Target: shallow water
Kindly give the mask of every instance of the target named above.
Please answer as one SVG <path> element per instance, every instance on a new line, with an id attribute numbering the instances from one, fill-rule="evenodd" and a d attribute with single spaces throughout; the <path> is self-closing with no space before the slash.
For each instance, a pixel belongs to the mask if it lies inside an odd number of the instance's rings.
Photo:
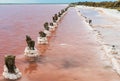
<path id="1" fill-rule="evenodd" d="M 35 41 L 39 31 L 43 29 L 43 26 L 42 26 L 45 21 L 50 21 L 51 16 L 65 6 L 60 6 L 56 7 L 56 5 L 54 6 L 42 6 L 42 8 L 44 7 L 44 11 L 41 7 L 39 12 L 43 10 L 44 14 L 42 13 L 37 13 L 39 9 L 38 7 L 39 5 L 31 7 L 30 9 L 27 8 L 29 7 L 24 5 L 24 9 L 23 10 L 24 12 L 15 17 L 14 18 L 18 20 L 20 17 L 21 23 L 18 22 L 16 26 L 19 28 L 17 28 L 12 26 L 8 27 L 8 30 L 4 29 L 4 26 L 3 28 L 4 30 L 2 34 L 5 33 L 6 36 L 11 36 L 8 38 L 4 38 L 11 40 L 12 37 L 14 40 L 7 42 L 8 41 L 3 39 L 2 41 L 6 41 L 8 44 L 10 49 L 6 52 L 7 51 L 3 50 L 3 54 L 1 56 L 1 69 L 3 64 L 3 60 L 2 56 L 4 56 L 4 52 L 9 53 L 13 53 L 17 55 L 16 60 L 16 64 L 18 68 L 19 68 L 23 75 L 21 79 L 17 80 L 20 81 L 70 81 L 112 81 L 119 80 L 119 78 L 115 72 L 110 68 L 106 68 L 102 63 L 99 56 L 99 46 L 95 39 L 94 35 L 93 34 L 86 23 L 84 23 L 83 17 L 79 16 L 74 8 L 69 9 L 67 14 L 63 17 L 59 23 L 57 30 L 53 33 L 52 37 L 51 37 L 48 45 L 37 45 L 36 43 L 36 46 L 42 54 L 42 56 L 36 61 L 38 62 L 29 62 L 24 58 L 23 53 L 25 46 L 26 46 L 25 41 L 25 35 L 27 34 L 31 35 Z M 33 11 L 35 12 L 31 14 L 23 13 L 25 12 L 33 12 Z M 2 76 L 1 75 L 0 79 L 0 80 L 4 80 Z M 11 49 L 16 49 L 16 50 L 11 51 Z M 46 12 L 50 10 L 49 14 Z M 43 18 L 43 15 L 47 17 Z M 5 44 L 3 46 L 5 49 Z M 2 74 L 2 68 L 1 70 L 1 74 Z M 28 19 L 25 18 L 27 17 Z M 24 20 L 29 20 L 27 21 Z M 9 32 L 10 34 L 7 33 Z M 20 39 L 19 37 L 20 34 Z M 13 36 L 18 36 L 16 37 Z"/>
<path id="2" fill-rule="evenodd" d="M 0 61 L 3 65 L 4 61 L 4 55 L 9 54 L 19 55 L 23 55 L 26 44 L 25 37 L 26 35 L 30 35 L 35 41 L 37 40 L 37 36 L 39 36 L 38 32 L 41 30 L 43 30 L 43 25 L 46 21 L 51 22 L 52 20 L 52 16 L 59 11 L 67 6 L 68 5 L 0 5 L 0 46 Z M 1 68 L 2 68 L 1 64 L 0 67 Z"/>

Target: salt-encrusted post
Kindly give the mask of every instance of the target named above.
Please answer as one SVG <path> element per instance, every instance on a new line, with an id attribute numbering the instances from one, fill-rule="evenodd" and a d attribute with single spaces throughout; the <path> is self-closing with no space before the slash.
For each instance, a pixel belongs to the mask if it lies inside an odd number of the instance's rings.
<path id="1" fill-rule="evenodd" d="M 48 44 L 48 40 L 46 35 L 47 34 L 42 31 L 40 31 L 39 34 L 38 40 L 38 44 Z"/>
<path id="2" fill-rule="evenodd" d="M 15 62 L 15 56 L 13 55 L 6 55 L 5 58 L 5 62 L 3 75 L 5 79 L 15 80 L 21 77 L 22 77 L 22 75 L 18 68 L 16 67 Z"/>

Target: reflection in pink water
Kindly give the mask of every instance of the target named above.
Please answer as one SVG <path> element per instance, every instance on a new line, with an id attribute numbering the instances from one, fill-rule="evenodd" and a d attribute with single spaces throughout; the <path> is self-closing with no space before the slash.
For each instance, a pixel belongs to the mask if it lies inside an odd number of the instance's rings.
<path id="1" fill-rule="evenodd" d="M 24 49 L 26 45 L 25 36 L 26 35 L 30 35 L 35 41 L 37 40 L 38 32 L 43 29 L 43 26 L 44 22 L 48 21 L 49 23 L 52 19 L 52 16 L 56 13 L 62 9 L 66 7 L 66 5 L 0 5 L 0 36 L 0 62 L 3 63 L 3 58 L 5 54 L 13 54 L 18 55 L 23 54 Z"/>
<path id="2" fill-rule="evenodd" d="M 2 5 L 0 8 L 1 12 L 2 11 L 0 23 L 1 32 L 0 33 L 1 34 L 0 38 L 0 43 L 2 46 L 0 47 L 1 53 L 1 63 L 3 63 L 3 56 L 6 54 L 12 53 L 16 55 L 17 55 L 16 64 L 19 68 L 23 75 L 21 79 L 17 80 L 20 81 L 114 81 L 118 81 L 119 77 L 110 69 L 106 69 L 102 64 L 100 58 L 99 60 L 98 46 L 99 46 L 95 40 L 93 34 L 89 29 L 86 24 L 83 23 L 83 18 L 80 16 L 78 16 L 74 8 L 69 9 L 67 14 L 63 17 L 58 26 L 57 30 L 50 39 L 50 43 L 47 45 L 36 45 L 36 46 L 43 55 L 39 58 L 37 62 L 29 62 L 24 59 L 23 52 L 26 45 L 25 40 L 25 35 L 27 34 L 29 35 L 36 41 L 38 34 L 39 31 L 43 29 L 43 23 L 46 21 L 51 21 L 51 18 L 53 14 L 57 12 L 61 9 L 65 7 L 65 5 L 35 5 L 16 5 L 10 6 L 6 5 Z M 3 77 L 0 77 L 0 81 L 1 79 L 3 81 Z M 1 65 L 1 69 L 3 64 L 2 64 L 0 64 Z M 5 16 L 8 12 L 9 14 Z M 1 73 L 2 75 L 2 71 L 0 71 Z"/>

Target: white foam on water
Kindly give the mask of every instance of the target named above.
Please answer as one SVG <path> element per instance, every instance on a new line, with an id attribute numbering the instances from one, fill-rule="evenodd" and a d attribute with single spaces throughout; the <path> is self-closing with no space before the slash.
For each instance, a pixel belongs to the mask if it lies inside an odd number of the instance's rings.
<path id="1" fill-rule="evenodd" d="M 59 44 L 62 46 L 66 45 L 68 44 L 61 43 L 63 44 Z"/>

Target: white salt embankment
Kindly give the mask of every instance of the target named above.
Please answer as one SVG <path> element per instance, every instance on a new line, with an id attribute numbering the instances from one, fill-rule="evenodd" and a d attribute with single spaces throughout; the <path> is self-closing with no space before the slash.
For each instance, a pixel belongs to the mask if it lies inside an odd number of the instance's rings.
<path id="1" fill-rule="evenodd" d="M 94 26 L 91 26 L 92 30 L 96 36 L 96 41 L 98 41 L 98 42 L 101 46 L 101 48 L 103 51 L 105 55 L 105 57 L 106 55 L 108 59 L 111 64 L 112 68 L 119 74 L 120 74 L 120 52 L 119 47 L 120 49 L 120 43 L 118 42 L 120 39 L 118 37 L 120 34 L 118 33 L 120 28 L 119 29 L 120 25 L 120 12 L 116 10 L 112 9 L 99 8 L 91 7 L 79 6 L 75 8 L 78 10 L 76 11 L 81 11 L 82 15 L 88 16 L 88 17 L 92 18 L 93 22 L 92 25 Z M 94 22 L 96 21 L 100 21 L 100 18 L 104 18 L 105 22 L 103 21 L 101 25 L 100 23 L 102 22 L 98 23 L 100 22 Z M 92 11 L 96 12 L 94 16 L 93 18 L 91 15 L 88 14 L 92 12 L 91 11 Z M 84 8 L 85 10 L 83 11 L 82 12 L 80 8 Z M 87 10 L 89 11 L 84 11 Z M 99 19 L 98 17 L 99 14 Z M 106 22 L 108 23 L 105 23 Z"/>

